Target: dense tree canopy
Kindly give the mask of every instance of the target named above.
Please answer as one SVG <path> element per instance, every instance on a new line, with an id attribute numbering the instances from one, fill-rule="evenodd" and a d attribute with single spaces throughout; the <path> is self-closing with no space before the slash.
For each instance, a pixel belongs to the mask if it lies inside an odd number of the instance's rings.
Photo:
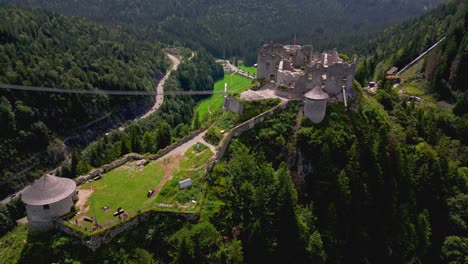
<path id="1" fill-rule="evenodd" d="M 0 6 L 0 83 L 18 85 L 56 87 L 67 89 L 106 90 L 123 90 L 127 91 L 146 90 L 153 90 L 156 82 L 165 70 L 164 55 L 159 45 L 137 42 L 131 35 L 78 18 L 70 18 L 42 11 L 30 11 Z M 36 92 L 11 91 L 0 89 L 0 180 L 34 165 L 38 165 L 37 160 L 44 164 L 48 158 L 53 164 L 58 158 L 50 157 L 52 152 L 60 153 L 60 150 L 46 150 L 58 134 L 63 135 L 89 122 L 114 113 L 117 118 L 127 118 L 145 110 L 151 102 L 150 98 L 97 95 L 79 95 Z M 27 163 L 21 163 L 25 158 Z"/>
<path id="2" fill-rule="evenodd" d="M 361 53 L 366 56 L 361 59 L 357 67 L 356 78 L 363 84 L 367 81 L 373 80 L 378 81 L 382 79 L 386 71 L 393 65 L 401 69 L 426 50 L 444 37 L 447 37 L 438 47 L 427 55 L 423 69 L 419 76 L 427 82 L 427 90 L 436 94 L 440 99 L 460 102 L 456 109 L 456 113 L 463 116 L 467 111 L 467 101 L 468 81 L 466 72 L 468 71 L 468 36 L 467 32 L 468 24 L 468 6 L 465 1 L 453 0 L 442 5 L 424 16 L 388 29 L 377 37 L 362 47 Z"/>
<path id="3" fill-rule="evenodd" d="M 319 49 L 337 48 L 351 50 L 353 46 L 359 46 L 363 39 L 369 37 L 375 32 L 395 23 L 420 14 L 442 2 L 442 0 L 415 0 L 411 1 L 399 0 L 394 1 L 378 0 L 332 0 L 290 0 L 286 2 L 279 0 L 245 0 L 225 1 L 203 0 L 180 0 L 176 1 L 152 0 L 134 1 L 130 0 L 118 1 L 105 1 L 41 0 L 37 1 L 21 0 L 2 0 L 1 2 L 48 9 L 69 15 L 84 16 L 100 22 L 125 25 L 139 30 L 145 39 L 151 39 L 155 37 L 165 43 L 182 43 L 194 47 L 204 47 L 218 57 L 244 56 L 250 64 L 254 64 L 256 47 L 265 42 L 273 41 L 292 44 L 295 33 L 299 42 L 312 44 Z"/>

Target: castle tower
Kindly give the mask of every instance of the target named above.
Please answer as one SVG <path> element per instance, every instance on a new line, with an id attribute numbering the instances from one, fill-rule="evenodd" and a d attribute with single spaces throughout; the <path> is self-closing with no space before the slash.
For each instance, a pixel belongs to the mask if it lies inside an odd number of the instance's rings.
<path id="1" fill-rule="evenodd" d="M 308 118 L 314 123 L 317 124 L 323 121 L 324 117 L 325 117 L 327 105 L 327 101 L 329 98 L 328 94 L 323 91 L 318 85 L 316 87 L 304 95 L 305 97 L 304 115 Z"/>
<path id="2" fill-rule="evenodd" d="M 27 217 L 31 230 L 39 231 L 53 229 L 55 219 L 69 213 L 74 204 L 73 199 L 76 194 L 76 183 L 70 179 L 58 177 L 51 175 L 46 175 L 37 180 L 28 188 L 22 193 L 22 202 L 26 205 Z"/>

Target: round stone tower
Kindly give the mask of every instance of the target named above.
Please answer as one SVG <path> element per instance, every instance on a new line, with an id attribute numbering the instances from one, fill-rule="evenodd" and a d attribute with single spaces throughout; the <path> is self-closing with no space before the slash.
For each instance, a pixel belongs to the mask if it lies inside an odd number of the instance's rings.
<path id="1" fill-rule="evenodd" d="M 76 183 L 70 179 L 58 177 L 51 175 L 46 175 L 37 180 L 28 188 L 22 193 L 22 202 L 26 205 L 27 217 L 31 230 L 42 231 L 52 229 L 54 226 L 54 220 L 70 212 L 74 203 L 73 199 L 76 194 Z"/>
<path id="2" fill-rule="evenodd" d="M 326 113 L 327 103 L 329 95 L 322 90 L 318 85 L 316 87 L 304 95 L 305 97 L 305 101 L 304 112 L 305 116 L 309 118 L 313 123 L 317 124 L 323 121 Z"/>

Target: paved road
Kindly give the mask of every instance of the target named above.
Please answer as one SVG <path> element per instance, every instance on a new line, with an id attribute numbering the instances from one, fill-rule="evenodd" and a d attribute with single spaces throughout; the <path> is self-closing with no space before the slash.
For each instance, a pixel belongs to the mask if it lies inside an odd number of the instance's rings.
<path id="1" fill-rule="evenodd" d="M 172 68 L 163 78 L 159 83 L 156 89 L 157 93 L 155 100 L 155 103 L 151 109 L 141 117 L 139 118 L 142 119 L 146 118 L 159 109 L 159 108 L 162 104 L 164 99 L 164 87 L 165 81 L 169 78 L 171 71 L 176 70 L 180 64 L 180 60 L 178 59 L 174 56 L 170 54 L 167 54 L 170 59 L 171 59 L 173 63 L 173 67 Z"/>
<path id="2" fill-rule="evenodd" d="M 14 194 L 13 198 L 12 196 L 10 196 L 6 198 L 0 202 L 2 204 L 6 204 L 8 203 L 13 199 L 19 196 L 25 189 L 29 187 L 29 185 L 27 186 L 23 189 Z"/>

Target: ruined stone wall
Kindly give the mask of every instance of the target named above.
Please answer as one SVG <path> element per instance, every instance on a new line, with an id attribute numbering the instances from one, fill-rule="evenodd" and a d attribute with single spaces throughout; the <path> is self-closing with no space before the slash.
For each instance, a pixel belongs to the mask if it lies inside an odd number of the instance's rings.
<path id="1" fill-rule="evenodd" d="M 350 94 L 352 93 L 352 85 L 354 78 L 355 64 L 343 63 L 338 63 L 329 66 L 327 70 L 327 78 L 326 82 L 325 91 L 331 96 L 329 97 L 334 97 L 342 102 L 343 98 L 342 90 L 344 85 L 346 92 Z"/>
<path id="2" fill-rule="evenodd" d="M 294 69 L 294 68 L 291 62 L 287 60 L 283 59 L 280 63 L 279 71 L 280 70 L 293 71 Z"/>
<path id="3" fill-rule="evenodd" d="M 63 220 L 59 219 L 55 220 L 55 228 L 67 234 L 78 238 L 82 240 L 82 243 L 92 250 L 94 251 L 104 244 L 111 242 L 113 238 L 122 233 L 133 228 L 139 224 L 146 221 L 149 217 L 162 212 L 157 212 L 150 210 L 136 215 L 132 218 L 126 221 L 116 225 L 110 228 L 105 230 L 99 231 L 95 234 L 90 235 L 86 235 L 68 226 Z M 182 213 L 178 214 L 178 216 L 184 217 L 188 220 L 195 219 L 199 217 L 199 213 L 188 214 L 190 213 Z"/>
<path id="4" fill-rule="evenodd" d="M 308 62 L 308 57 L 302 50 L 298 50 L 296 54 L 291 58 L 293 67 L 297 68 L 304 67 Z"/>
<path id="5" fill-rule="evenodd" d="M 224 155 L 233 137 L 240 135 L 242 133 L 255 127 L 255 125 L 259 123 L 264 121 L 267 117 L 271 116 L 280 111 L 284 110 L 288 105 L 290 101 L 285 101 L 265 112 L 255 117 L 254 117 L 232 129 L 224 138 L 220 144 L 218 145 L 216 153 L 211 163 L 207 166 L 206 175 L 209 179 L 209 175 L 212 169 L 219 161 Z"/>
<path id="6" fill-rule="evenodd" d="M 343 62 L 341 58 L 339 56 L 338 51 L 337 53 L 336 49 L 332 49 L 334 50 L 329 50 L 324 53 L 327 53 L 329 55 L 327 59 L 328 63 L 328 65 L 332 65 L 331 64 Z"/>
<path id="7" fill-rule="evenodd" d="M 257 54 L 257 79 L 264 79 L 268 81 L 272 80 L 276 81 L 276 76 L 278 68 L 280 61 L 286 58 L 289 58 L 289 54 L 282 45 L 276 44 L 268 44 L 258 49 Z"/>
<path id="8" fill-rule="evenodd" d="M 296 82 L 294 89 L 294 96 L 298 98 L 301 98 L 303 94 L 311 90 L 317 86 L 321 87 L 323 83 L 322 76 L 326 69 L 322 65 L 317 63 L 310 66 L 306 66 L 305 70 L 304 71 L 304 75 L 299 78 Z"/>
<path id="9" fill-rule="evenodd" d="M 304 75 L 304 73 L 293 72 L 285 70 L 279 70 L 277 74 L 277 84 L 278 86 L 282 84 L 288 86 L 292 86 L 294 87 L 296 82 L 298 81 L 300 77 Z"/>
<path id="10" fill-rule="evenodd" d="M 275 91 L 275 95 L 285 98 L 293 97 L 295 96 L 294 93 L 294 88 L 288 88 L 287 90 L 279 89 L 281 88 L 276 88 Z"/>
<path id="11" fill-rule="evenodd" d="M 324 88 L 325 92 L 331 97 L 333 97 L 340 101 L 343 101 L 342 89 L 344 85 L 348 96 L 354 96 L 354 92 L 352 88 L 353 80 L 354 80 L 355 64 L 345 63 L 338 63 L 325 67 L 321 63 L 316 63 L 305 67 L 304 74 L 295 82 L 294 91 L 294 96 L 299 98 L 304 94 L 317 86 Z"/>
<path id="12" fill-rule="evenodd" d="M 123 165 L 129 161 L 132 160 L 140 160 L 144 158 L 143 156 L 135 153 L 131 153 L 126 155 L 122 158 L 113 162 L 110 164 L 104 166 L 103 168 L 94 170 L 89 173 L 89 174 L 77 177 L 75 180 L 76 184 L 79 185 L 99 175 L 107 172 Z"/>
<path id="13" fill-rule="evenodd" d="M 191 140 L 197 136 L 205 130 L 205 128 L 203 128 L 198 130 L 197 130 L 186 136 L 175 144 L 173 144 L 169 146 L 162 150 L 158 151 L 158 153 L 150 158 L 152 160 L 156 160 L 167 154 L 176 148 L 186 143 Z"/>
<path id="14" fill-rule="evenodd" d="M 356 92 L 353 88 L 353 84 L 355 77 L 356 63 L 355 59 L 350 65 L 348 69 L 347 74 L 346 88 L 347 95 L 353 98 L 356 96 Z"/>
<path id="15" fill-rule="evenodd" d="M 270 80 L 276 81 L 277 69 L 279 63 L 282 59 L 283 58 L 277 55 L 265 54 L 261 54 L 258 56 L 257 63 L 257 78 L 260 79 L 264 79 L 268 81 L 272 81 Z"/>
<path id="16" fill-rule="evenodd" d="M 224 99 L 223 111 L 230 111 L 236 114 L 241 114 L 243 110 L 244 107 L 242 102 L 238 101 L 235 97 L 231 96 L 227 96 Z"/>

